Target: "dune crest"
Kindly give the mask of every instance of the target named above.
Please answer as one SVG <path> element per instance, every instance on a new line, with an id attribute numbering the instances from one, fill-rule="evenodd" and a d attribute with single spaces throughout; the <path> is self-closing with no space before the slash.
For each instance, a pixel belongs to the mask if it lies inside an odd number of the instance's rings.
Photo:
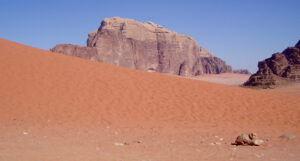
<path id="1" fill-rule="evenodd" d="M 9 121 L 13 116 L 24 117 L 24 123 L 42 123 L 45 118 L 56 120 L 64 124 L 100 122 L 105 120 L 109 122 L 121 122 L 125 121 L 140 122 L 162 122 L 179 123 L 185 121 L 198 123 L 225 124 L 244 125 L 249 124 L 267 126 L 283 126 L 287 123 L 294 127 L 299 127 L 300 123 L 299 117 L 299 102 L 297 97 L 278 94 L 266 91 L 258 91 L 209 83 L 200 81 L 179 78 L 118 67 L 106 64 L 99 64 L 71 57 L 55 54 L 42 50 L 29 47 L 1 39 L 1 82 L 2 86 L 1 109 L 4 116 L 0 118 L 4 122 Z"/>

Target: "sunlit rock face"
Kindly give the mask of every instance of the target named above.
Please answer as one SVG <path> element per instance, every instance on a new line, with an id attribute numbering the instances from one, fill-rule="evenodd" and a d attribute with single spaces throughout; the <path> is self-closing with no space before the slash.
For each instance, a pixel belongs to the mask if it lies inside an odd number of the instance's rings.
<path id="1" fill-rule="evenodd" d="M 226 72 L 231 72 L 231 67 L 220 59 L 215 57 L 202 47 L 198 46 L 197 42 L 188 36 L 176 33 L 152 22 L 141 23 L 130 19 L 124 19 L 117 17 L 109 18 L 103 20 L 99 29 L 88 34 L 87 47 L 80 47 L 75 45 L 65 44 L 58 45 L 51 49 L 51 51 L 93 60 L 97 61 L 140 70 L 172 74 L 184 76 L 192 76 L 209 73 L 216 74 Z"/>

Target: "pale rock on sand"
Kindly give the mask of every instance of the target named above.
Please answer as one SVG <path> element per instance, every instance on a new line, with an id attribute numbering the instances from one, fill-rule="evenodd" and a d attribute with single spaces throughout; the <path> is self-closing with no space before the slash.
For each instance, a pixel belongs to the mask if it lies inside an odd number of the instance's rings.
<path id="1" fill-rule="evenodd" d="M 124 143 L 116 142 L 113 144 L 116 146 L 124 146 L 125 144 Z"/>

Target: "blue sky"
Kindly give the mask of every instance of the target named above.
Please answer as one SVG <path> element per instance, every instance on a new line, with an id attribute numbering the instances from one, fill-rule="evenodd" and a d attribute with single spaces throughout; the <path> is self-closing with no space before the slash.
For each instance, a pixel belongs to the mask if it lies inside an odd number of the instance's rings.
<path id="1" fill-rule="evenodd" d="M 197 40 L 200 46 L 204 46 L 215 55 L 223 59 L 234 68 L 246 68 L 253 72 L 257 70 L 257 62 L 271 56 L 272 53 L 279 52 L 289 46 L 293 46 L 300 38 L 300 0 L 168 0 L 153 0 L 149 1 L 135 0 L 23 0 L 0 0 L 0 37 L 39 48 L 48 49 L 59 43 L 69 43 L 81 45 L 85 45 L 87 37 L 87 33 L 98 28 L 103 18 L 116 16 L 134 19 L 141 22 L 152 21 L 178 33 L 186 34 Z"/>

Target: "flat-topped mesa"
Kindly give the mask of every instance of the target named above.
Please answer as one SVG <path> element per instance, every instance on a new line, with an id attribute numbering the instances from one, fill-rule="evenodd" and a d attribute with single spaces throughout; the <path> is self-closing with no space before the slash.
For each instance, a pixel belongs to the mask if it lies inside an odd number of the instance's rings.
<path id="1" fill-rule="evenodd" d="M 212 55 L 203 48 L 200 48 L 195 40 L 185 35 L 176 33 L 152 22 L 141 23 L 131 19 L 123 19 L 119 17 L 115 17 L 113 18 L 107 18 L 102 21 L 99 30 L 88 33 L 87 47 L 95 49 L 97 53 L 95 57 L 93 54 L 93 60 L 106 63 L 147 71 L 151 71 L 186 76 L 193 76 L 205 73 L 210 73 L 231 72 L 231 68 L 224 68 L 222 63 L 218 65 L 212 65 L 213 70 L 208 71 L 203 67 L 202 58 L 208 59 L 212 59 L 211 62 L 218 63 L 220 62 L 214 60 Z M 86 52 L 79 52 L 79 50 L 67 49 L 61 50 L 61 45 L 58 45 L 50 51 L 71 55 L 78 56 L 83 58 L 90 59 Z M 76 48 L 71 46 L 67 48 Z M 222 70 L 217 68 L 222 68 Z"/>
<path id="2" fill-rule="evenodd" d="M 258 71 L 250 77 L 248 81 L 243 85 L 247 86 L 251 86 L 263 88 L 271 88 L 284 84 L 288 82 L 300 82 L 300 41 L 298 41 L 298 43 L 293 47 L 289 47 L 286 49 L 281 53 L 276 53 L 271 56 L 271 58 L 265 59 L 265 60 L 258 63 Z"/>

